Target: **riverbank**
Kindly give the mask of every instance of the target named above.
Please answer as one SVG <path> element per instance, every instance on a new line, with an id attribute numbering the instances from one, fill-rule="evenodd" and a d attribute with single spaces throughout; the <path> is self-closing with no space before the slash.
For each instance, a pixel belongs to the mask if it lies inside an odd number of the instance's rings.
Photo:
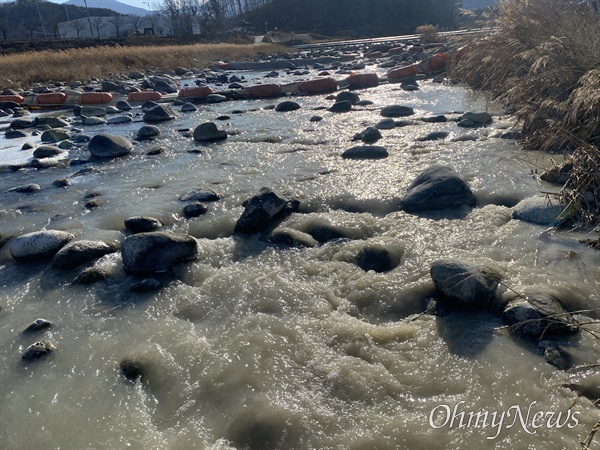
<path id="1" fill-rule="evenodd" d="M 469 49 L 455 71 L 456 77 L 478 91 L 487 92 L 516 116 L 523 125 L 522 141 L 525 146 L 567 156 L 566 160 L 555 168 L 557 179 L 565 185 L 560 197 L 579 215 L 576 225 L 586 227 L 600 224 L 600 126 L 600 96 L 597 91 L 600 80 L 600 17 L 589 3 L 562 3 L 549 0 L 536 0 L 525 2 L 510 0 L 499 3 L 497 12 L 485 25 L 493 28 L 494 32 L 469 44 Z"/>

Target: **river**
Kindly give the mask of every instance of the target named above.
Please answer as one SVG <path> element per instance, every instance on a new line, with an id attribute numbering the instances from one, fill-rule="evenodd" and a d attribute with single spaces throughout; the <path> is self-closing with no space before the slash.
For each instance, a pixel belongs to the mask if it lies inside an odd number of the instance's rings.
<path id="1" fill-rule="evenodd" d="M 562 371 L 545 362 L 535 341 L 511 335 L 500 318 L 487 312 L 448 310 L 445 315 L 423 314 L 435 290 L 429 274 L 430 263 L 450 256 L 499 267 L 512 290 L 545 286 L 560 293 L 570 311 L 593 308 L 600 300 L 599 254 L 578 244 L 585 232 L 545 232 L 547 228 L 511 219 L 511 207 L 523 198 L 558 189 L 537 179 L 535 169 L 549 164 L 549 155 L 524 150 L 514 141 L 496 137 L 514 123 L 496 107 L 462 87 L 422 81 L 420 91 L 407 92 L 392 84 L 357 92 L 374 103 L 340 115 L 315 108 L 332 105 L 324 96 L 295 97 L 302 109 L 287 113 L 275 112 L 276 99 L 206 105 L 159 126 L 163 132 L 157 140 L 137 142 L 131 156 L 91 164 L 97 171 L 72 178 L 69 188 L 52 187 L 53 180 L 71 176 L 80 166 L 1 173 L 0 191 L 32 182 L 43 188 L 34 194 L 0 194 L 0 234 L 16 235 L 43 229 L 68 230 L 80 238 L 119 244 L 125 237 L 123 221 L 130 216 L 147 215 L 161 219 L 166 229 L 199 238 L 199 260 L 177 266 L 158 292 L 131 293 L 132 280 L 123 272 L 118 252 L 100 261 L 111 277 L 88 286 L 71 284 L 78 272 L 53 269 L 46 261 L 18 265 L 10 256 L 9 243 L 0 249 L 0 436 L 3 449 L 342 449 L 576 449 L 599 418 L 599 410 L 590 400 L 561 385 L 583 383 L 599 373 L 594 368 Z M 291 249 L 232 234 L 244 201 L 265 186 L 291 193 L 300 200 L 300 210 L 282 225 L 304 231 L 314 224 L 330 224 L 350 237 L 310 248 Z M 471 185 L 479 204 L 462 218 L 411 215 L 397 210 L 401 198 L 415 175 L 432 164 L 449 164 Z M 359 161 L 339 158 L 357 132 L 380 121 L 380 108 L 393 104 L 413 106 L 419 116 L 444 114 L 452 118 L 465 111 L 491 111 L 495 121 L 490 127 L 468 130 L 456 127 L 456 122 L 415 124 L 382 131 L 388 159 Z M 365 272 L 351 261 L 363 243 L 382 243 L 400 257 L 399 265 L 389 272 Z M 211 188 L 223 196 L 203 217 L 184 220 L 179 196 L 192 188 Z M 599 362 L 600 342 L 584 332 L 559 340 L 580 367 Z M 215 122 L 231 136 L 224 142 L 202 146 L 181 132 L 224 114 L 230 119 Z M 57 351 L 41 362 L 22 364 L 21 351 L 40 338 L 53 342 Z M 1 162 L 15 163 L 31 156 L 31 151 L 18 150 L 30 138 L 0 141 Z M 147 367 L 142 382 L 128 382 L 119 372 L 119 361 L 135 357 Z M 133 138 L 142 125 L 139 116 L 133 124 L 85 127 L 87 134 L 107 132 Z M 508 414 L 503 424 L 460 423 L 460 412 Z M 36 318 L 48 319 L 54 326 L 35 336 L 21 333 Z M 448 139 L 417 143 L 416 138 L 432 131 L 449 131 Z M 561 421 L 532 427 L 531 418 L 539 410 Z M 84 208 L 90 193 L 96 193 L 99 208 Z M 87 158 L 83 147 L 70 150 L 70 158 Z M 581 322 L 600 318 L 594 312 L 577 316 Z M 160 146 L 164 151 L 152 157 L 147 152 Z M 324 117 L 319 123 L 309 121 L 314 114 Z"/>

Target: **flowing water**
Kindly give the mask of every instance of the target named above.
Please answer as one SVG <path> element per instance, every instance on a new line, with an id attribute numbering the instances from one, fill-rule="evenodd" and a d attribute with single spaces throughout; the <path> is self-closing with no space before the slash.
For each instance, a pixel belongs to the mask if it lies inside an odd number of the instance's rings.
<path id="1" fill-rule="evenodd" d="M 497 130 L 512 125 L 510 117 L 496 116 L 493 127 L 467 131 L 452 122 L 414 125 L 381 131 L 390 156 L 380 161 L 341 160 L 354 134 L 380 120 L 379 108 L 392 103 L 414 106 L 417 116 L 479 110 L 499 112 L 461 87 L 422 82 L 421 91 L 407 92 L 386 85 L 358 93 L 375 104 L 342 115 L 314 109 L 332 104 L 322 96 L 294 98 L 303 108 L 284 114 L 269 109 L 277 100 L 246 101 L 202 106 L 198 111 L 160 125 L 163 134 L 156 141 L 136 143 L 132 156 L 94 164 L 96 172 L 70 178 L 69 188 L 53 188 L 52 181 L 72 175 L 78 167 L 1 174 L 0 191 L 35 181 L 43 187 L 35 194 L 0 193 L 0 234 L 16 235 L 43 229 L 69 230 L 79 238 L 118 243 L 124 239 L 124 218 L 146 214 L 163 220 L 166 229 L 198 237 L 201 250 L 199 260 L 175 267 L 176 276 L 155 293 L 131 293 L 132 280 L 123 273 L 118 253 L 105 256 L 100 263 L 112 276 L 89 286 L 70 284 L 78 272 L 53 269 L 46 263 L 16 264 L 5 245 L 0 251 L 0 439 L 3 449 L 368 449 L 577 449 L 600 415 L 597 407 L 562 384 L 581 384 L 595 376 L 592 368 L 563 372 L 546 363 L 535 342 L 510 335 L 499 317 L 483 312 L 451 311 L 439 316 L 423 313 L 434 292 L 428 266 L 438 258 L 455 257 L 499 267 L 512 290 L 541 285 L 557 291 L 570 311 L 593 308 L 600 300 L 599 254 L 580 245 L 581 233 L 547 233 L 543 227 L 512 220 L 510 207 L 521 199 L 556 188 L 539 181 L 531 171 L 548 163 L 548 156 L 522 150 L 513 141 L 496 138 Z M 300 212 L 286 219 L 283 226 L 304 231 L 313 224 L 330 224 L 353 238 L 304 249 L 289 249 L 233 235 L 233 227 L 242 210 L 241 203 L 265 185 L 293 194 L 301 201 Z M 440 216 L 421 217 L 397 211 L 403 192 L 417 173 L 436 162 L 453 166 L 468 182 L 478 197 L 478 206 L 457 219 Z M 352 261 L 365 244 L 383 242 L 401 261 L 396 268 L 386 273 L 365 272 Z M 184 220 L 179 196 L 192 188 L 211 188 L 224 196 L 203 217 Z M 227 141 L 206 146 L 196 143 L 180 131 L 225 114 L 231 118 L 216 123 L 231 134 Z M 586 332 L 561 341 L 578 366 L 599 362 L 600 345 Z M 53 342 L 57 350 L 49 358 L 34 364 L 21 363 L 21 351 L 40 338 Z M 460 412 L 512 413 L 502 426 L 460 423 Z M 19 149 L 24 140 L 0 140 L 1 163 L 14 163 L 32 155 Z M 136 358 L 146 366 L 142 382 L 128 382 L 117 368 L 123 358 Z M 85 133 L 107 132 L 132 138 L 143 123 L 85 128 Z M 23 328 L 40 316 L 55 325 L 39 335 L 22 335 Z M 560 421 L 532 428 L 531 417 L 537 412 L 561 415 Z M 450 131 L 444 141 L 418 142 L 414 139 L 431 131 Z M 100 193 L 98 209 L 84 208 L 89 193 Z M 86 158 L 85 148 L 70 150 L 71 158 Z M 577 317 L 583 321 L 600 317 L 594 312 Z M 160 155 L 146 156 L 146 152 L 162 146 Z M 515 408 L 530 416 L 521 423 Z M 308 121 L 316 113 L 324 118 L 319 122 Z M 469 134 L 473 140 L 454 139 Z"/>

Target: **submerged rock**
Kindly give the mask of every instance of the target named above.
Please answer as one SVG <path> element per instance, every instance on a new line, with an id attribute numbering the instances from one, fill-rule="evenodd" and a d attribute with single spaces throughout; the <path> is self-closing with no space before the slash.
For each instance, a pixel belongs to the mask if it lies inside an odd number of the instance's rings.
<path id="1" fill-rule="evenodd" d="M 227 139 L 227 132 L 223 130 L 219 130 L 216 125 L 212 122 L 208 122 L 202 124 L 195 128 L 193 133 L 193 137 L 194 141 L 203 142 L 209 142 L 223 140 Z"/>
<path id="2" fill-rule="evenodd" d="M 21 357 L 24 362 L 30 362 L 38 360 L 42 358 L 51 354 L 55 349 L 55 348 L 50 342 L 40 341 L 33 344 L 26 348 Z"/>
<path id="3" fill-rule="evenodd" d="M 513 207 L 512 218 L 532 223 L 544 225 L 555 225 L 561 222 L 561 218 L 566 207 L 557 200 L 544 196 L 526 198 Z"/>
<path id="4" fill-rule="evenodd" d="M 349 159 L 381 159 L 386 158 L 389 156 L 388 152 L 386 148 L 381 146 L 357 146 L 346 150 L 341 154 L 342 158 Z"/>
<path id="5" fill-rule="evenodd" d="M 356 264 L 365 271 L 386 272 L 396 267 L 399 263 L 397 256 L 392 253 L 383 244 L 371 244 L 364 247 L 356 256 Z"/>
<path id="6" fill-rule="evenodd" d="M 503 317 L 511 326 L 511 330 L 514 332 L 531 336 L 538 337 L 545 335 L 575 333 L 578 329 L 571 315 L 562 306 L 557 298 L 549 292 L 538 290 L 528 290 L 524 292 L 524 298 L 520 297 L 508 303 L 503 312 Z"/>
<path id="7" fill-rule="evenodd" d="M 375 127 L 368 127 L 363 131 L 354 135 L 353 140 L 354 141 L 360 140 L 367 144 L 371 144 L 376 142 L 382 138 L 381 132 Z"/>
<path id="8" fill-rule="evenodd" d="M 436 132 L 432 132 L 425 135 L 417 138 L 416 141 L 422 142 L 440 140 L 445 139 L 450 134 L 447 132 L 442 131 L 438 131 Z"/>
<path id="9" fill-rule="evenodd" d="M 70 270 L 98 258 L 99 258 L 116 250 L 106 243 L 101 241 L 81 240 L 82 241 L 71 242 L 61 249 L 54 257 L 52 261 L 52 266 L 64 270 Z"/>
<path id="10" fill-rule="evenodd" d="M 18 237 L 11 243 L 10 250 L 11 254 L 16 261 L 31 261 L 48 258 L 53 256 L 71 240 L 75 237 L 73 234 L 57 230 L 47 230 L 36 232 L 28 233 Z"/>
<path id="11" fill-rule="evenodd" d="M 161 289 L 161 283 L 157 279 L 153 278 L 146 278 L 136 283 L 131 286 L 130 291 L 138 293 L 143 293 L 152 292 Z"/>
<path id="12" fill-rule="evenodd" d="M 280 112 L 288 112 L 297 110 L 301 108 L 299 104 L 295 102 L 291 101 L 285 101 L 280 103 L 276 106 L 275 111 Z"/>
<path id="13" fill-rule="evenodd" d="M 291 247 L 314 247 L 318 245 L 318 241 L 308 234 L 298 230 L 282 227 L 278 227 L 267 237 L 268 241 L 273 244 L 285 245 Z"/>
<path id="14" fill-rule="evenodd" d="M 235 226 L 235 232 L 240 233 L 253 233 L 262 230 L 275 220 L 286 216 L 297 210 L 299 205 L 298 201 L 282 194 L 269 188 L 262 188 L 259 194 L 248 200 L 244 205 L 245 209 Z"/>
<path id="15" fill-rule="evenodd" d="M 140 139 L 150 139 L 156 137 L 160 135 L 160 130 L 157 126 L 153 125 L 145 125 L 140 128 L 137 133 L 137 138 Z"/>
<path id="16" fill-rule="evenodd" d="M 348 112 L 352 110 L 352 105 L 353 104 L 348 101 L 344 100 L 345 101 L 336 101 L 329 109 L 328 107 L 328 111 L 338 113 Z"/>
<path id="17" fill-rule="evenodd" d="M 425 170 L 419 174 L 408 188 L 407 192 L 400 204 L 401 209 L 408 212 L 414 212 L 436 210 L 466 206 L 473 206 L 477 203 L 475 197 L 467 183 L 450 167 L 436 165 Z"/>
<path id="18" fill-rule="evenodd" d="M 189 218 L 198 217 L 205 214 L 208 210 L 207 206 L 200 202 L 193 202 L 188 204 L 184 207 L 183 212 L 184 217 Z"/>
<path id="19" fill-rule="evenodd" d="M 496 309 L 495 292 L 499 282 L 502 278 L 501 274 L 488 267 L 457 259 L 442 259 L 434 262 L 430 268 L 430 275 L 439 293 L 446 299 L 461 305 L 475 308 L 488 309 Z"/>
<path id="20" fill-rule="evenodd" d="M 566 370 L 572 367 L 572 360 L 571 356 L 555 343 L 546 341 L 542 341 L 539 345 L 543 352 L 543 356 L 546 362 L 554 366 L 560 370 Z"/>
<path id="21" fill-rule="evenodd" d="M 102 281 L 108 278 L 110 274 L 109 274 L 107 270 L 100 267 L 93 266 L 84 270 L 76 276 L 76 277 L 71 284 L 89 285 L 99 281 Z"/>
<path id="22" fill-rule="evenodd" d="M 164 272 L 181 262 L 188 261 L 196 259 L 198 255 L 198 242 L 194 237 L 187 235 L 180 235 L 168 232 L 151 232 L 137 234 L 126 238 L 121 245 L 121 251 L 124 270 L 128 273 L 160 272 Z"/>
<path id="23" fill-rule="evenodd" d="M 64 150 L 52 145 L 41 145 L 35 149 L 33 153 L 33 157 L 41 159 L 44 158 L 50 158 L 60 156 L 66 156 L 67 152 Z"/>
<path id="24" fill-rule="evenodd" d="M 125 219 L 124 224 L 127 229 L 135 233 L 150 232 L 154 231 L 162 227 L 163 223 L 158 219 L 152 217 L 146 216 L 136 216 Z"/>
<path id="25" fill-rule="evenodd" d="M 410 107 L 399 105 L 391 105 L 383 108 L 380 112 L 381 116 L 390 118 L 411 116 L 415 114 L 414 109 Z"/>
<path id="26" fill-rule="evenodd" d="M 128 155 L 133 149 L 133 144 L 127 139 L 123 137 L 109 134 L 98 134 L 91 139 L 88 145 L 88 149 L 94 158 L 113 158 Z"/>
<path id="27" fill-rule="evenodd" d="M 3 192 L 4 193 L 22 193 L 31 194 L 39 191 L 42 187 L 37 184 L 33 183 L 25 185 L 19 186 L 17 186 L 9 189 Z"/>
<path id="28" fill-rule="evenodd" d="M 44 319 L 38 318 L 27 327 L 23 332 L 25 334 L 30 334 L 37 333 L 41 331 L 51 327 L 52 323 L 49 321 Z"/>
<path id="29" fill-rule="evenodd" d="M 179 201 L 184 202 L 212 202 L 217 201 L 221 199 L 221 195 L 212 190 L 208 189 L 193 189 L 183 194 L 179 197 Z"/>
<path id="30" fill-rule="evenodd" d="M 135 358 L 124 358 L 119 364 L 119 369 L 122 375 L 128 380 L 134 382 L 143 378 L 145 370 L 145 365 L 139 360 Z"/>

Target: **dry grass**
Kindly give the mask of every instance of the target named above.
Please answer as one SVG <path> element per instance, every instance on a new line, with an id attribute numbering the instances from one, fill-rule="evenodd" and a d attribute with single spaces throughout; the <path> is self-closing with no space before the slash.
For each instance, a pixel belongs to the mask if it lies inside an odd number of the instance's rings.
<path id="1" fill-rule="evenodd" d="M 93 77 L 102 78 L 130 71 L 143 71 L 148 68 L 155 68 L 165 70 L 180 66 L 202 68 L 208 66 L 212 61 L 225 60 L 243 60 L 253 58 L 258 53 L 274 54 L 285 51 L 284 47 L 265 44 L 259 45 L 221 44 L 196 44 L 190 45 L 114 47 L 110 46 L 55 51 L 49 50 L 0 56 L 0 88 L 24 88 L 36 83 L 47 83 L 55 81 L 71 82 L 76 80 L 85 81 Z"/>
<path id="2" fill-rule="evenodd" d="M 439 32 L 439 27 L 429 24 L 425 24 L 417 27 L 415 33 L 420 35 L 420 41 L 423 43 L 432 43 L 440 41 Z"/>
<path id="3" fill-rule="evenodd" d="M 523 142 L 527 147 L 568 154 L 568 162 L 575 164 L 568 187 L 563 190 L 565 199 L 579 210 L 582 223 L 600 223 L 600 177 L 598 173 L 600 137 L 600 15 L 594 13 L 589 6 L 551 0 L 503 0 L 487 23 L 495 31 L 470 43 L 466 57 L 454 68 L 456 77 L 478 90 L 486 91 L 507 106 L 509 111 L 515 114 L 523 125 Z"/>

